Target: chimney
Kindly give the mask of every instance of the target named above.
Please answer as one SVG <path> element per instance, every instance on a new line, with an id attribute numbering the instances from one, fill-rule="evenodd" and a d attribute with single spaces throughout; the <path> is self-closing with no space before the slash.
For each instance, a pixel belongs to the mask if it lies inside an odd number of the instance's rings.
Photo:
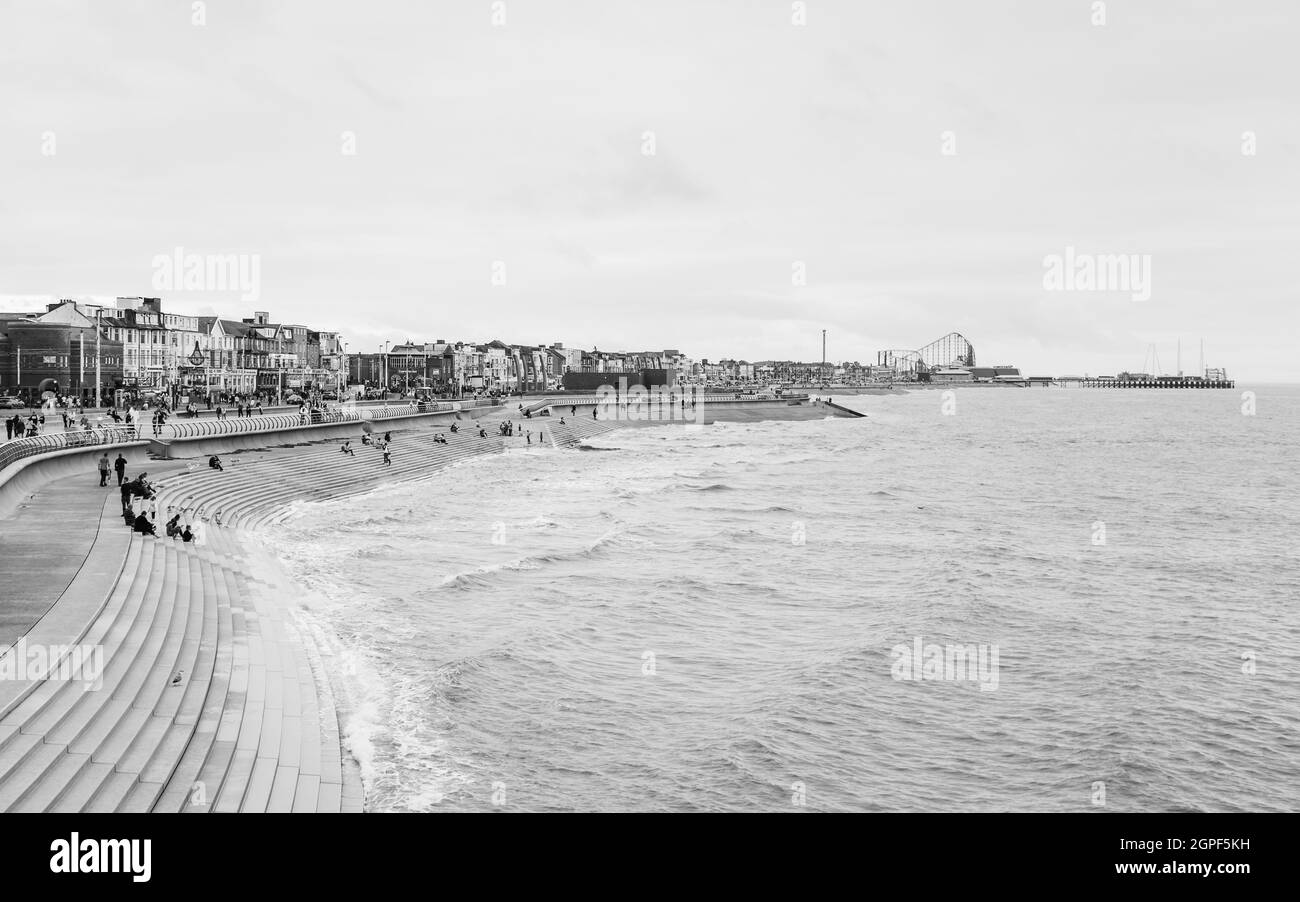
<path id="1" fill-rule="evenodd" d="M 265 311 L 254 311 L 254 321 L 256 325 L 265 325 L 269 324 L 269 312 Z"/>

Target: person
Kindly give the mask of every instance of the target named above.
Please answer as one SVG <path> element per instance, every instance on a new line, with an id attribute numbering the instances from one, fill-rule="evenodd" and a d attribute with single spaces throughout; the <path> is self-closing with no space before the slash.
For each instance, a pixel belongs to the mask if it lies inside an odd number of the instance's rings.
<path id="1" fill-rule="evenodd" d="M 127 482 L 119 482 L 121 504 L 124 512 L 129 511 L 131 503 L 132 491 L 131 483 Z"/>
<path id="2" fill-rule="evenodd" d="M 12 417 L 5 419 L 6 435 L 6 440 L 11 440 L 13 437 L 13 420 Z"/>
<path id="3" fill-rule="evenodd" d="M 184 528 L 180 535 L 183 542 L 188 543 L 193 542 L 195 537 L 188 523 Z"/>
<path id="4" fill-rule="evenodd" d="M 530 430 L 526 432 L 527 444 L 531 446 L 531 430 Z"/>
<path id="5" fill-rule="evenodd" d="M 142 472 L 130 483 L 132 495 L 147 498 L 153 497 L 154 491 L 152 487 L 148 482 L 146 478 L 147 474 Z"/>
<path id="6" fill-rule="evenodd" d="M 450 430 L 453 434 L 459 431 L 457 423 L 453 422 L 450 427 Z"/>
<path id="7" fill-rule="evenodd" d="M 121 486 L 125 479 L 126 460 L 120 452 L 113 464 L 116 473 L 118 485 Z"/>
<path id="8" fill-rule="evenodd" d="M 563 416 L 560 419 L 559 424 L 561 425 L 565 425 L 565 420 Z"/>
<path id="9" fill-rule="evenodd" d="M 219 458 L 216 454 L 210 457 L 209 464 L 209 468 L 224 472 L 224 469 Z"/>
<path id="10" fill-rule="evenodd" d="M 391 452 L 385 447 L 383 450 L 383 463 L 386 465 L 391 465 Z"/>
<path id="11" fill-rule="evenodd" d="M 165 533 L 168 538 L 174 538 L 182 532 L 179 524 L 180 514 L 178 513 L 167 522 L 165 528 Z"/>
<path id="12" fill-rule="evenodd" d="M 363 445 L 368 445 L 373 444 L 369 433 L 363 433 L 362 440 L 361 440 Z"/>
<path id="13" fill-rule="evenodd" d="M 106 451 L 98 461 L 98 466 L 100 478 L 100 487 L 106 486 L 110 468 L 108 456 Z"/>
<path id="14" fill-rule="evenodd" d="M 597 413 L 596 408 L 597 407 L 593 406 L 592 414 L 593 420 L 597 419 Z"/>
<path id="15" fill-rule="evenodd" d="M 157 536 L 155 526 L 148 518 L 143 508 L 136 517 L 133 524 L 134 531 L 147 535 Z"/>
<path id="16" fill-rule="evenodd" d="M 383 439 L 386 447 L 391 441 L 391 432 L 385 432 Z"/>
<path id="17" fill-rule="evenodd" d="M 487 436 L 485 428 L 481 427 L 480 426 L 479 435 L 480 438 L 486 438 Z"/>
<path id="18" fill-rule="evenodd" d="M 571 405 L 571 414 L 569 415 L 575 415 L 576 417 L 576 405 Z"/>
<path id="19" fill-rule="evenodd" d="M 341 453 L 350 455 L 355 456 L 355 452 L 351 449 L 350 444 L 350 440 L 346 440 L 343 444 L 340 449 Z"/>
<path id="20" fill-rule="evenodd" d="M 240 403 L 237 404 L 237 418 L 244 418 L 244 407 L 241 401 Z"/>

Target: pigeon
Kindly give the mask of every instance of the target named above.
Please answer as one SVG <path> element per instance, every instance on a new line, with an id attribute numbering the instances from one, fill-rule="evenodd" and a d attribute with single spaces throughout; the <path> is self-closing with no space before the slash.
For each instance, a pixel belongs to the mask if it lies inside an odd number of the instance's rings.
<path id="1" fill-rule="evenodd" d="M 176 686 L 180 685 L 182 681 L 184 672 L 183 670 L 178 670 L 171 680 L 171 685 Z"/>

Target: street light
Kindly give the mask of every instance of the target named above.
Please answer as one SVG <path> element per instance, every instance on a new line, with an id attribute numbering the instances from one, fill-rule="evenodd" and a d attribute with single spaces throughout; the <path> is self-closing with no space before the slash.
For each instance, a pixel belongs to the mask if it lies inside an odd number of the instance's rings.
<path id="1" fill-rule="evenodd" d="M 382 346 L 383 360 L 382 358 L 383 368 L 383 392 L 384 400 L 387 400 L 387 395 L 389 387 L 388 376 L 388 347 L 390 342 L 386 340 Z"/>
<path id="2" fill-rule="evenodd" d="M 347 384 L 343 377 L 344 369 L 348 366 L 347 355 L 348 342 L 342 342 L 343 351 L 338 368 L 336 372 L 336 388 L 337 400 L 340 404 L 343 400 L 343 386 Z"/>

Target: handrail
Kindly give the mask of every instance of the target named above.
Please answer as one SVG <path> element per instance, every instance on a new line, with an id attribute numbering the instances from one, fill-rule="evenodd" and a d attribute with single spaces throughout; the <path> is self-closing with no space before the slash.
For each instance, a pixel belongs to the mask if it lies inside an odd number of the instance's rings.
<path id="1" fill-rule="evenodd" d="M 422 401 L 382 407 L 342 407 L 329 410 L 307 410 L 297 414 L 276 414 L 216 420 L 185 419 L 158 427 L 158 438 L 182 439 L 244 434 L 253 432 L 276 431 L 306 426 L 369 421 L 378 421 L 427 413 L 452 412 L 470 407 L 493 406 L 479 402 L 442 401 Z M 153 427 L 145 425 L 141 430 L 147 437 Z"/>
<path id="2" fill-rule="evenodd" d="M 141 440 L 136 426 L 112 425 L 94 428 L 90 430 L 73 430 L 11 440 L 0 444 L 0 470 L 19 460 L 56 451 L 118 445 Z"/>
<path id="3" fill-rule="evenodd" d="M 0 443 L 0 470 L 21 459 L 60 450 L 107 446 L 152 439 L 182 439 L 234 435 L 287 429 L 310 425 L 385 420 L 427 413 L 450 412 L 475 408 L 499 406 L 495 398 L 467 401 L 424 401 L 392 406 L 358 408 L 344 407 L 326 411 L 312 410 L 297 414 L 267 414 L 219 419 L 203 418 L 183 418 L 155 427 L 153 423 L 116 424 L 100 426 L 88 430 L 73 430 L 15 439 Z"/>

